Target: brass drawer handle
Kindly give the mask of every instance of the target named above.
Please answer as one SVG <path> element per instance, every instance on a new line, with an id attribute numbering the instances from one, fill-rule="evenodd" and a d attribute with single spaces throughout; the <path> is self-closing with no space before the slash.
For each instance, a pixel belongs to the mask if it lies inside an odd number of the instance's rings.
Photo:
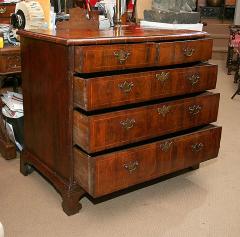
<path id="1" fill-rule="evenodd" d="M 118 50 L 120 51 L 115 51 L 114 54 L 114 56 L 118 59 L 120 64 L 124 64 L 125 62 L 128 58 L 131 53 L 124 50 Z"/>
<path id="2" fill-rule="evenodd" d="M 186 47 L 188 48 L 184 48 L 183 51 L 183 52 L 186 57 L 190 57 L 194 54 L 195 50 L 194 48 Z"/>
<path id="3" fill-rule="evenodd" d="M 124 168 L 127 169 L 130 174 L 137 170 L 138 166 L 139 166 L 139 162 L 138 161 L 134 161 L 128 164 L 124 164 Z"/>
<path id="4" fill-rule="evenodd" d="M 199 152 L 203 149 L 204 146 L 203 143 L 196 143 L 192 145 L 191 148 L 192 152 L 198 153 Z"/>
<path id="5" fill-rule="evenodd" d="M 200 105 L 192 105 L 194 106 L 189 106 L 189 109 L 188 107 L 190 115 L 194 116 L 199 114 L 201 112 L 202 108 Z"/>
<path id="6" fill-rule="evenodd" d="M 4 14 L 7 10 L 6 6 L 5 8 L 0 8 L 0 14 Z"/>
<path id="7" fill-rule="evenodd" d="M 158 113 L 159 114 L 163 116 L 164 117 L 171 111 L 172 107 L 171 106 L 167 106 L 166 105 L 162 106 L 162 107 L 157 109 Z"/>
<path id="8" fill-rule="evenodd" d="M 160 143 L 160 148 L 163 152 L 167 152 L 173 144 L 173 141 L 167 141 L 165 142 L 161 144 Z"/>
<path id="9" fill-rule="evenodd" d="M 193 87 L 194 86 L 198 83 L 200 79 L 200 75 L 197 73 L 195 74 L 194 74 L 190 76 L 187 77 L 187 79 L 190 83 Z"/>
<path id="10" fill-rule="evenodd" d="M 169 78 L 170 73 L 168 72 L 162 72 L 160 73 L 155 75 L 157 80 L 163 83 L 167 81 L 168 79 L 169 81 L 170 76 Z"/>
<path id="11" fill-rule="evenodd" d="M 132 89 L 132 88 L 134 85 L 134 83 L 132 82 L 123 81 L 125 82 L 118 84 L 118 87 L 125 93 L 129 93 Z"/>
<path id="12" fill-rule="evenodd" d="M 127 118 L 126 120 L 120 122 L 120 123 L 124 129 L 128 130 L 134 127 L 135 121 L 135 119 L 131 119 Z"/>

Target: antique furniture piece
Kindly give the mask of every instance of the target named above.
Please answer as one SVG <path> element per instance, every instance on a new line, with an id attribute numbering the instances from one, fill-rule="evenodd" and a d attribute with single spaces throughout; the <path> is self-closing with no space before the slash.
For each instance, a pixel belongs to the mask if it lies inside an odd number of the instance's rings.
<path id="1" fill-rule="evenodd" d="M 0 2 L 0 24 L 10 24 L 11 20 L 11 14 L 15 12 L 15 5 L 14 3 L 8 4 L 10 3 Z"/>
<path id="2" fill-rule="evenodd" d="M 79 200 L 86 192 L 95 198 L 189 167 L 198 168 L 200 162 L 217 157 L 222 128 L 208 124 L 217 120 L 219 94 L 204 91 L 216 88 L 217 66 L 205 62 L 212 57 L 212 39 L 208 38 L 208 34 L 203 32 L 143 29 L 137 26 L 124 26 L 103 31 L 93 30 L 62 29 L 52 33 L 48 31 L 30 31 L 20 30 L 21 42 L 24 109 L 24 149 L 21 155 L 21 172 L 25 175 L 30 174 L 33 166 L 51 182 L 63 197 L 62 208 L 69 215 L 77 213 L 81 207 Z"/>
<path id="3" fill-rule="evenodd" d="M 239 79 L 240 75 L 239 77 L 240 67 L 240 41 L 238 44 L 238 47 L 235 48 L 235 51 L 237 55 L 236 70 L 234 80 L 235 83 L 238 83 L 238 87 L 236 91 L 231 98 L 232 100 L 236 95 L 240 95 L 240 81 Z"/>
<path id="4" fill-rule="evenodd" d="M 239 53 L 238 49 L 240 41 L 240 26 L 238 25 L 232 25 L 230 26 L 229 27 L 230 33 L 229 37 L 228 48 L 227 61 L 226 63 L 227 67 L 229 76 L 233 70 L 234 72 L 235 70 L 235 75 L 234 80 L 235 84 L 238 80 L 238 73 L 237 73 L 239 65 L 238 64 Z"/>
<path id="5" fill-rule="evenodd" d="M 11 46 L 5 45 L 5 47 L 1 49 L 0 50 L 0 85 L 2 89 L 2 87 L 5 79 L 10 78 L 14 84 L 13 85 L 17 86 L 17 83 L 18 77 L 21 71 L 21 62 L 20 51 L 20 47 Z M 11 159 L 16 157 L 16 150 L 15 146 L 9 139 L 4 126 L 1 111 L 0 114 L 0 152 L 2 156 L 6 159 Z M 0 108 L 2 108 L 1 104 Z"/>

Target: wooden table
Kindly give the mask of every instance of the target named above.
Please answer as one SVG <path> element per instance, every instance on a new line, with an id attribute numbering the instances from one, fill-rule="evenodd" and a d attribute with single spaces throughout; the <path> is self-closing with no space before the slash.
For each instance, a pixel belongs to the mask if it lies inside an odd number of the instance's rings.
<path id="1" fill-rule="evenodd" d="M 20 47 L 10 46 L 6 45 L 4 48 L 0 49 L 0 85 L 2 89 L 2 87 L 5 79 L 10 78 L 10 77 L 15 80 L 20 75 L 21 69 Z M 0 152 L 2 156 L 6 159 L 12 159 L 16 157 L 16 150 L 15 146 L 9 139 L 6 133 L 6 131 L 1 117 L 0 122 Z"/>

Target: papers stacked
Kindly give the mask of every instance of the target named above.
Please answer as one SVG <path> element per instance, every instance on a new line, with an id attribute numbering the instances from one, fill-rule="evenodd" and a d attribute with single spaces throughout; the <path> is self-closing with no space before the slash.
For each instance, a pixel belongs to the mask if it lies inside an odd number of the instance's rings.
<path id="1" fill-rule="evenodd" d="M 4 93 L 2 97 L 2 101 L 5 105 L 2 109 L 2 114 L 7 117 L 10 118 L 19 118 L 23 116 L 24 115 L 23 110 L 23 101 L 22 94 L 17 93 L 13 92 L 6 92 L 8 93 Z"/>
<path id="2" fill-rule="evenodd" d="M 22 143 L 20 138 L 21 136 L 20 131 L 24 130 L 23 129 L 23 126 L 20 121 L 21 119 L 19 121 L 14 119 L 18 119 L 22 117 L 23 117 L 24 113 L 23 112 L 23 101 L 22 94 L 11 92 L 6 92 L 8 93 L 4 93 L 2 97 L 1 96 L 2 101 L 5 105 L 2 109 L 2 114 L 7 118 L 4 121 L 5 127 L 8 135 L 11 141 L 16 144 L 16 145 L 20 151 L 23 149 Z M 15 135 L 15 129 L 17 125 L 18 128 Z"/>
<path id="3" fill-rule="evenodd" d="M 203 25 L 202 23 L 192 24 L 175 24 L 161 23 L 157 22 L 143 21 L 144 20 L 140 21 L 140 26 L 144 28 L 151 28 L 162 29 L 179 30 L 187 30 L 202 31 L 203 27 Z"/>

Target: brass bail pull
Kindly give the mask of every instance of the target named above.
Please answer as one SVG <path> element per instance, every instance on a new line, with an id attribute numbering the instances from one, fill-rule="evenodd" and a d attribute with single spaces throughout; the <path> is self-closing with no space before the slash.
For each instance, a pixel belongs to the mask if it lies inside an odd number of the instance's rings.
<path id="1" fill-rule="evenodd" d="M 127 118 L 126 120 L 120 122 L 120 123 L 124 129 L 128 130 L 134 127 L 135 122 L 136 123 L 135 119 L 131 119 Z"/>
<path id="2" fill-rule="evenodd" d="M 163 106 L 157 109 L 158 114 L 164 117 L 171 111 L 172 107 L 170 106 L 163 105 Z"/>
<path id="3" fill-rule="evenodd" d="M 200 75 L 197 73 L 195 74 L 194 74 L 188 77 L 187 78 L 191 85 L 194 86 L 198 83 L 200 79 Z"/>
<path id="4" fill-rule="evenodd" d="M 173 141 L 165 141 L 167 142 L 162 142 L 164 143 L 160 144 L 160 149 L 164 152 L 170 151 L 169 150 L 173 144 Z"/>
<path id="5" fill-rule="evenodd" d="M 5 6 L 4 8 L 0 8 L 0 14 L 4 14 L 6 12 L 7 8 Z"/>
<path id="6" fill-rule="evenodd" d="M 118 84 L 118 86 L 124 93 L 128 93 L 131 92 L 134 85 L 134 83 L 132 82 L 125 81 L 122 83 Z"/>
<path id="7" fill-rule="evenodd" d="M 118 50 L 120 51 L 116 51 L 115 50 L 114 55 L 118 60 L 120 64 L 124 64 L 130 55 L 131 53 L 127 51 L 123 50 Z"/>
<path id="8" fill-rule="evenodd" d="M 194 48 L 186 47 L 188 48 L 184 48 L 183 51 L 183 52 L 186 57 L 190 57 L 194 54 L 195 50 Z"/>
<path id="9" fill-rule="evenodd" d="M 167 81 L 168 79 L 169 81 L 170 76 L 169 78 L 170 73 L 168 72 L 160 72 L 162 73 L 158 73 L 155 75 L 157 80 L 163 83 Z"/>
<path id="10" fill-rule="evenodd" d="M 202 150 L 204 146 L 203 143 L 196 143 L 192 145 L 191 148 L 192 152 L 196 152 L 196 153 L 201 151 Z"/>
<path id="11" fill-rule="evenodd" d="M 189 109 L 188 107 L 190 115 L 193 116 L 197 115 L 201 112 L 202 108 L 200 105 L 192 105 L 194 106 L 189 106 Z"/>
<path id="12" fill-rule="evenodd" d="M 137 161 L 133 161 L 133 162 L 128 163 L 130 164 L 124 164 L 124 168 L 127 169 L 130 174 L 137 170 L 138 166 L 139 166 L 139 162 Z"/>

